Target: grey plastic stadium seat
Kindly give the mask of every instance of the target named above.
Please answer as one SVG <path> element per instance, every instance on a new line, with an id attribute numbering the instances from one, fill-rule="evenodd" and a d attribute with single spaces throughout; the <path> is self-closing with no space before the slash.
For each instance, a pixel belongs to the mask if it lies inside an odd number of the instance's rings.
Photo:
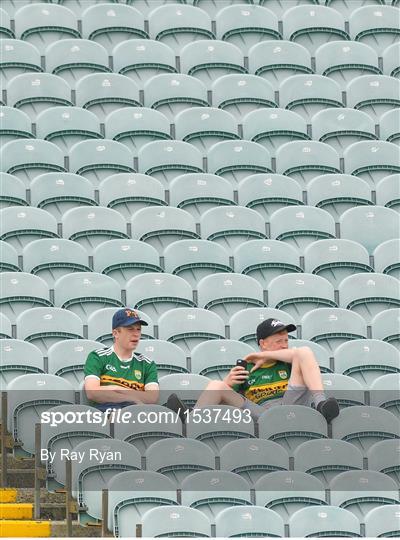
<path id="1" fill-rule="evenodd" d="M 158 375 L 160 377 L 176 373 L 188 373 L 186 358 L 184 351 L 175 344 L 168 341 L 151 339 L 151 340 L 142 341 L 138 348 L 138 352 L 142 353 L 147 357 L 156 362 Z"/>
<path id="2" fill-rule="evenodd" d="M 241 309 L 258 306 L 264 307 L 263 294 L 262 286 L 253 278 L 244 275 L 231 273 L 220 273 L 203 277 L 198 285 L 198 303 L 200 307 L 213 311 L 220 315 L 225 322 L 236 312 Z"/>
<path id="3" fill-rule="evenodd" d="M 245 537 L 284 537 L 284 522 L 281 516 L 269 509 L 256 506 L 241 506 L 226 509 L 221 511 L 216 517 L 216 532 L 217 536 L 232 537 L 240 536 Z"/>
<path id="4" fill-rule="evenodd" d="M 331 495 L 331 503 L 336 506 L 350 510 L 362 522 L 366 513 L 374 508 L 389 504 L 391 505 L 399 503 L 398 487 L 395 481 L 384 474 L 374 471 L 350 471 L 342 473 L 332 480 L 330 485 Z"/>
<path id="5" fill-rule="evenodd" d="M 391 440 L 386 440 L 375 443 L 369 450 L 367 454 L 368 464 L 368 469 L 378 471 L 386 474 L 398 482 L 400 477 L 400 462 L 399 458 L 400 452 L 400 441 L 396 438 Z"/>
<path id="6" fill-rule="evenodd" d="M 41 72 L 40 52 L 32 45 L 21 40 L 11 39 L 1 39 L 0 46 L 0 83 L 5 87 L 8 81 L 14 77 L 14 76 L 28 72 Z"/>
<path id="7" fill-rule="evenodd" d="M 292 537 L 322 537 L 326 536 L 333 537 L 360 537 L 360 523 L 358 518 L 350 511 L 334 506 L 313 506 L 308 508 L 304 508 L 297 511 L 289 518 L 289 529 Z"/>
<path id="8" fill-rule="evenodd" d="M 152 508 L 145 513 L 142 518 L 142 530 L 143 534 L 150 537 L 167 536 L 177 537 L 181 536 L 188 537 L 211 537 L 211 524 L 207 517 L 200 511 L 193 508 L 188 508 L 184 506 L 164 506 L 157 508 Z"/>
<path id="9" fill-rule="evenodd" d="M 70 171 L 87 178 L 96 186 L 106 177 L 121 172 L 133 172 L 133 156 L 126 146 L 115 141 L 104 139 L 106 140 L 89 140 L 76 143 L 71 149 L 69 155 Z"/>
<path id="10" fill-rule="evenodd" d="M 399 364 L 397 360 L 397 364 L 394 369 L 397 369 L 397 373 L 393 373 L 381 376 L 374 380 L 370 387 L 370 401 L 371 405 L 378 406 L 392 413 L 400 419 L 400 402 L 399 393 L 400 383 Z M 382 368 L 386 368 L 385 364 Z"/>
<path id="11" fill-rule="evenodd" d="M 223 320 L 216 314 L 200 308 L 177 308 L 168 311 L 161 315 L 158 322 L 159 330 L 159 338 L 170 341 L 176 344 L 189 356 L 193 347 L 206 340 L 220 339 L 225 337 L 225 326 Z"/>
<path id="12" fill-rule="evenodd" d="M 336 10 L 323 6 L 315 6 L 301 5 L 290 8 L 283 14 L 282 19 L 285 39 L 298 43 L 308 49 L 313 56 L 317 48 L 321 45 L 327 42 L 341 40 L 348 40 L 349 36 L 345 29 L 345 22 L 343 16 Z"/>
<path id="13" fill-rule="evenodd" d="M 59 377 L 52 375 L 38 373 L 22 375 L 13 379 L 7 386 L 8 404 L 8 413 L 7 417 L 8 427 L 15 441 L 20 441 L 21 447 L 16 451 L 22 455 L 27 456 L 27 454 L 31 456 L 35 454 L 35 443 L 34 430 L 32 430 L 32 426 L 41 421 L 41 415 L 53 407 L 59 405 L 66 405 L 71 406 L 74 402 L 74 389 L 68 382 Z"/>
<path id="14" fill-rule="evenodd" d="M 12 337 L 12 327 L 10 319 L 5 315 L 2 313 L 0 313 L 0 337 L 1 339 L 10 338 Z"/>
<path id="15" fill-rule="evenodd" d="M 289 314 L 297 321 L 307 312 L 313 309 L 324 307 L 336 307 L 336 303 L 334 299 L 334 287 L 329 281 L 322 277 L 306 273 L 301 274 L 299 273 L 279 276 L 271 281 L 268 288 L 268 304 Z"/>
<path id="16" fill-rule="evenodd" d="M 231 6 L 235 6 L 235 4 L 239 4 L 243 5 L 247 4 L 246 8 L 250 7 L 250 5 L 254 3 L 254 0 L 193 0 L 193 5 L 200 8 L 208 13 L 213 20 L 215 20 L 220 11 L 224 8 Z"/>
<path id="17" fill-rule="evenodd" d="M 400 172 L 399 158 L 399 148 L 395 144 L 383 141 L 363 141 L 351 145 L 344 151 L 345 168 L 345 172 L 362 177 L 372 186 L 382 178 L 391 174 Z"/>
<path id="18" fill-rule="evenodd" d="M 278 19 L 274 13 L 264 7 L 256 5 L 243 5 L 245 2 L 238 2 L 242 5 L 234 5 L 223 7 L 220 1 L 216 4 L 220 5 L 216 18 L 217 38 L 233 44 L 240 48 L 245 56 L 250 47 L 262 41 L 272 39 L 281 39 L 281 34 L 278 27 Z"/>
<path id="19" fill-rule="evenodd" d="M 48 373 L 61 377 L 69 382 L 73 387 L 78 392 L 84 376 L 84 366 L 89 352 L 100 349 L 100 344 L 92 340 L 80 339 L 66 339 L 57 342 L 50 346 L 47 351 L 48 361 Z"/>
<path id="20" fill-rule="evenodd" d="M 399 109 L 394 109 L 383 114 L 380 119 L 379 123 L 380 127 L 380 138 L 389 142 L 393 142 L 395 144 L 400 145 L 400 113 Z"/>
<path id="21" fill-rule="evenodd" d="M 100 43 L 110 54 L 116 45 L 128 39 L 143 38 L 147 38 L 147 33 L 144 29 L 144 17 L 142 13 L 133 7 L 119 4 L 112 5 L 103 4 L 90 6 L 82 13 L 82 37 Z"/>
<path id="22" fill-rule="evenodd" d="M 383 62 L 383 66 L 384 74 L 390 76 L 399 78 L 400 71 L 399 50 L 400 46 L 399 43 L 395 43 L 385 48 L 382 54 Z"/>
<path id="23" fill-rule="evenodd" d="M 9 244 L 5 241 L 0 240 L 0 251 L 1 255 L 0 266 L 0 272 L 17 272 L 21 270 L 18 261 L 18 254 L 16 250 L 13 246 Z"/>
<path id="24" fill-rule="evenodd" d="M 82 13 L 86 9 L 88 5 L 87 1 L 83 0 L 57 0 L 57 2 L 67 7 L 77 15 L 77 17 L 81 17 Z M 116 0 L 90 0 L 90 4 L 99 4 L 97 3 L 106 4 L 112 4 Z"/>
<path id="25" fill-rule="evenodd" d="M 215 454 L 208 445 L 195 439 L 185 438 L 169 438 L 155 442 L 146 450 L 146 469 L 161 473 L 173 481 L 179 489 L 184 478 L 197 471 L 212 470 L 215 468 Z"/>
<path id="26" fill-rule="evenodd" d="M 27 206 L 28 204 L 26 200 L 26 189 L 24 183 L 18 178 L 12 175 L 5 173 L 0 173 L 0 209 L 6 208 L 12 206 Z"/>
<path id="27" fill-rule="evenodd" d="M 127 4 L 132 5 L 142 13 L 145 17 L 147 19 L 150 12 L 157 7 L 167 4 L 172 3 L 174 4 L 185 3 L 185 0 L 127 0 Z"/>
<path id="28" fill-rule="evenodd" d="M 1 9 L 0 16 L 1 21 L 0 24 L 0 34 L 1 38 L 14 38 L 14 33 L 11 28 L 11 22 L 9 13 L 3 9 Z"/>
<path id="29" fill-rule="evenodd" d="M 369 511 L 364 517 L 366 535 L 373 537 L 394 537 L 399 536 L 400 532 L 399 522 L 400 514 L 400 504 L 394 505 L 388 505 L 380 506 Z"/>
<path id="30" fill-rule="evenodd" d="M 64 213 L 68 210 L 81 206 L 98 206 L 94 196 L 94 190 L 90 181 L 83 177 L 72 173 L 46 173 L 35 177 L 30 184 L 31 196 L 31 204 L 45 210 L 51 214 L 60 222 Z"/>
<path id="31" fill-rule="evenodd" d="M 373 5 L 377 7 L 381 4 L 385 4 L 385 0 L 325 0 L 325 4 L 337 10 L 342 13 L 347 22 L 349 15 L 356 9 L 368 5 Z M 388 3 L 389 4 L 391 0 L 389 0 Z"/>
<path id="32" fill-rule="evenodd" d="M 318 0 L 260 0 L 260 5 L 264 6 L 268 8 L 274 12 L 281 21 L 282 15 L 290 8 L 295 6 L 302 5 L 316 4 Z"/>
<path id="33" fill-rule="evenodd" d="M 344 174 L 323 174 L 312 179 L 307 186 L 307 199 L 309 204 L 325 210 L 330 213 L 337 223 L 340 219 L 340 216 L 348 209 L 360 206 L 372 205 L 371 188 L 367 182 L 360 177 Z"/>
<path id="34" fill-rule="evenodd" d="M 51 4 L 47 5 L 39 4 L 32 4 L 21 7 L 15 14 L 15 27 L 17 37 L 34 45 L 40 52 L 43 55 L 47 46 L 58 41 L 63 41 L 70 38 L 80 38 L 80 33 L 78 28 L 76 15 L 68 9 L 62 6 Z"/>
<path id="35" fill-rule="evenodd" d="M 165 271 L 174 274 L 183 278 L 194 288 L 199 281 L 210 273 L 228 272 L 232 271 L 229 261 L 229 256 L 227 251 L 217 243 L 205 240 L 190 239 L 174 242 L 168 245 L 164 252 L 164 257 Z"/>
<path id="36" fill-rule="evenodd" d="M 174 50 L 175 54 L 179 54 L 182 49 L 185 45 L 194 41 L 215 38 L 211 26 L 211 18 L 205 11 L 190 5 L 167 5 L 169 4 L 153 9 L 148 16 L 150 33 L 151 38 L 166 44 Z"/>
<path id="37" fill-rule="evenodd" d="M 167 118 L 162 113 L 148 108 L 134 107 L 130 107 L 116 110 L 108 115 L 105 121 L 105 133 L 107 138 L 115 140 L 124 144 L 137 156 L 139 149 L 147 143 L 156 140 L 166 140 L 171 138 L 170 133 L 170 124 Z"/>
<path id="38" fill-rule="evenodd" d="M 302 272 L 299 262 L 299 254 L 293 247 L 285 243 L 274 240 L 250 240 L 239 245 L 234 251 L 235 271 L 248 275 L 258 280 L 265 289 L 271 280 L 279 275 L 289 273 Z"/>
<path id="39" fill-rule="evenodd" d="M 54 285 L 55 297 L 55 305 L 70 310 L 79 315 L 83 322 L 86 323 L 87 317 L 92 313 L 98 309 L 111 306 L 122 307 L 123 305 L 120 299 L 121 294 L 119 286 L 117 282 L 108 276 L 92 272 L 78 272 L 67 274 L 59 278 Z"/>
<path id="40" fill-rule="evenodd" d="M 0 143 L 3 145 L 15 139 L 28 139 L 32 138 L 31 120 L 24 112 L 12 107 L 4 107 L 0 106 Z"/>
<path id="41" fill-rule="evenodd" d="M 246 480 L 233 473 L 226 471 L 201 471 L 188 476 L 182 483 L 182 505 L 201 510 L 213 524 L 218 513 L 227 508 L 232 507 L 240 508 L 242 505 L 251 505 L 250 491 L 250 487 Z"/>
<path id="42" fill-rule="evenodd" d="M 393 77 L 382 75 L 363 75 L 353 79 L 346 87 L 347 102 L 347 106 L 363 111 L 370 115 L 375 122 L 379 121 L 380 116 L 395 107 L 400 107 L 400 101 L 399 95 L 400 89 L 400 80 Z"/>
<path id="43" fill-rule="evenodd" d="M 312 75 L 294 75 L 282 81 L 279 88 L 280 106 L 294 111 L 302 116 L 309 121 L 314 114 L 327 108 L 334 107 L 342 107 L 342 96 L 339 84 L 335 81 L 324 76 L 311 74 Z"/>
<path id="44" fill-rule="evenodd" d="M 335 223 L 333 218 L 327 211 L 311 206 L 291 206 L 274 211 L 270 219 L 271 237 L 277 240 L 286 242 L 301 252 L 311 243 L 319 239 L 324 239 L 335 238 Z"/>
<path id="45" fill-rule="evenodd" d="M 202 156 L 199 150 L 192 145 L 181 141 L 173 140 L 169 141 L 156 141 L 145 144 L 139 151 L 139 172 L 156 177 L 166 188 L 170 181 L 181 174 L 190 173 L 199 173 L 203 172 L 203 165 Z"/>
<path id="46" fill-rule="evenodd" d="M 323 346 L 330 352 L 332 357 L 336 348 L 344 343 L 350 345 L 350 340 L 364 340 L 367 336 L 367 328 L 364 319 L 358 314 L 345 309 L 335 308 L 320 308 L 315 310 L 310 311 L 304 315 L 301 321 L 302 329 L 302 338 L 311 340 Z M 335 369 L 335 370 L 342 374 L 342 371 Z M 362 347 L 363 341 L 359 341 Z"/>
<path id="47" fill-rule="evenodd" d="M 228 443 L 220 450 L 220 466 L 221 470 L 227 470 L 235 473 L 243 477 L 253 486 L 260 477 L 269 472 L 287 470 L 289 469 L 289 457 L 287 453 L 281 446 L 274 442 L 262 439 L 239 439 Z"/>
<path id="48" fill-rule="evenodd" d="M 272 85 L 265 81 L 260 77 L 254 75 L 242 74 L 226 75 L 215 80 L 212 85 L 212 89 L 213 105 L 231 113 L 239 120 L 244 117 L 246 113 L 266 107 L 273 107 L 277 106 Z"/>
<path id="49" fill-rule="evenodd" d="M 38 308 L 27 309 L 16 318 L 17 333 L 17 337 L 26 341 L 32 343 L 38 347 L 44 355 L 47 355 L 47 350 L 52 344 L 65 339 L 77 339 L 82 337 L 83 333 L 83 327 L 82 322 L 78 316 L 61 308 L 47 307 L 36 307 Z"/>
<path id="50" fill-rule="evenodd" d="M 192 287 L 183 278 L 166 273 L 159 273 L 151 272 L 134 277 L 127 282 L 126 289 L 127 304 L 144 311 L 150 316 L 152 320 L 156 323 L 160 315 L 169 309 L 180 307 L 192 307 L 196 305 L 193 301 Z"/>
<path id="51" fill-rule="evenodd" d="M 140 523 L 145 512 L 153 508 L 164 506 L 177 504 L 177 498 L 176 489 L 172 481 L 160 474 L 152 471 L 127 471 L 114 476 L 108 481 L 109 498 L 108 521 L 108 529 L 112 531 L 115 537 L 128 537 L 132 532 L 132 524 Z M 176 506 L 177 511 L 180 507 Z"/>
<path id="52" fill-rule="evenodd" d="M 113 345 L 114 339 L 112 333 L 111 321 L 113 316 L 116 311 L 116 307 L 106 307 L 95 311 L 90 314 L 87 320 L 88 328 L 88 336 L 90 340 L 95 340 L 99 343 L 102 343 L 104 347 L 109 347 Z M 148 323 L 148 326 L 143 326 L 141 336 L 143 340 L 149 339 L 153 340 L 154 333 L 153 322 L 148 315 L 138 311 L 139 316 Z"/>
<path id="53" fill-rule="evenodd" d="M 33 344 L 17 339 L 7 339 L 2 334 L 0 341 L 0 383 L 2 388 L 5 389 L 8 383 L 20 375 L 32 373 L 44 373 L 44 363 L 43 356 L 39 349 Z"/>
<path id="54" fill-rule="evenodd" d="M 213 380 L 222 380 L 229 372 L 232 367 L 234 367 L 236 358 L 237 360 L 254 351 L 248 344 L 231 339 L 217 339 L 201 343 L 195 346 L 191 352 L 191 372 L 203 375 Z"/>
<path id="55" fill-rule="evenodd" d="M 322 44 L 315 52 L 316 69 L 317 73 L 328 77 L 336 81 L 340 86 L 342 90 L 346 90 L 346 85 L 354 78 L 358 76 L 372 73 L 381 74 L 378 61 L 378 55 L 374 49 L 365 44 L 358 42 L 351 42 L 335 41 L 328 43 Z"/>
<path id="56" fill-rule="evenodd" d="M 71 96 L 71 88 L 64 80 L 54 75 L 47 73 L 25 73 L 12 78 L 9 82 L 7 88 L 7 104 L 22 110 L 34 121 L 37 115 L 42 111 L 50 107 L 64 105 L 68 106 L 72 105 Z"/>
<path id="57" fill-rule="evenodd" d="M 360 382 L 351 377 L 336 373 L 326 373 L 322 375 L 322 380 L 324 388 L 324 392 L 327 397 L 335 397 L 341 409 L 349 407 L 364 405 L 365 400 L 364 395 L 364 389 Z"/>
<path id="58" fill-rule="evenodd" d="M 115 71 L 131 79 L 142 89 L 145 82 L 157 74 L 176 73 L 175 56 L 174 51 L 169 47 L 163 43 L 157 41 L 145 39 L 136 39 L 122 42 L 113 49 L 114 71 Z"/>
<path id="59" fill-rule="evenodd" d="M 341 410 L 340 414 L 332 423 L 332 437 L 350 442 L 355 445 L 365 454 L 374 443 L 387 439 L 399 439 L 399 420 L 390 412 L 378 407 L 370 406 L 354 406 Z"/>
<path id="60" fill-rule="evenodd" d="M 88 263 L 88 255 L 84 248 L 75 242 L 69 240 L 56 238 L 42 239 L 36 240 L 26 245 L 23 251 L 24 270 L 40 277 L 52 288 L 56 280 L 63 275 L 78 271 L 82 272 L 91 272 Z"/>
<path id="61" fill-rule="evenodd" d="M 400 345 L 400 332 L 399 328 L 400 318 L 400 308 L 393 308 L 381 312 L 374 316 L 371 322 L 372 338 L 382 340 L 390 343 L 394 345 Z"/>
<path id="62" fill-rule="evenodd" d="M 376 247 L 373 254 L 374 256 L 374 262 L 375 270 L 394 277 L 398 279 L 400 278 L 400 241 L 397 239 L 393 239 L 382 243 Z"/>
<path id="63" fill-rule="evenodd" d="M 389 208 L 378 206 L 373 206 L 369 207 L 358 207 L 350 209 L 343 213 L 340 220 L 341 237 L 356 241 L 361 244 L 372 254 L 376 247 L 383 242 L 397 237 L 399 229 L 399 213 Z"/>
<path id="64" fill-rule="evenodd" d="M 312 74 L 313 70 L 311 66 L 311 56 L 308 50 L 301 45 L 288 41 L 265 41 L 251 47 L 248 53 L 249 59 L 249 72 L 261 77 L 270 83 L 274 90 L 278 90 L 281 83 L 290 76 L 302 73 Z"/>
<path id="65" fill-rule="evenodd" d="M 385 48 L 397 41 L 400 30 L 398 11 L 394 6 L 364 6 L 357 9 L 352 12 L 349 18 L 349 23 L 351 39 L 357 41 L 368 44 L 381 54 Z"/>
<path id="66" fill-rule="evenodd" d="M 307 347 L 311 349 L 314 354 L 320 370 L 321 374 L 328 373 L 332 373 L 331 364 L 330 360 L 329 353 L 323 346 L 318 344 L 313 341 L 310 341 L 306 339 L 297 339 L 289 341 L 289 348 L 296 347 Z"/>
<path id="67" fill-rule="evenodd" d="M 312 506 L 325 505 L 325 492 L 322 482 L 316 478 L 303 472 L 297 471 L 279 471 L 269 473 L 260 478 L 255 486 L 256 497 L 255 498 L 257 506 L 263 506 L 277 512 L 283 519 L 286 524 L 291 515 L 298 510 Z"/>
<path id="68" fill-rule="evenodd" d="M 0 155 L 1 167 L 3 171 L 16 176 L 22 180 L 27 186 L 32 179 L 39 174 L 51 171 L 65 171 L 63 154 L 57 146 L 49 142 L 37 139 L 23 139 L 11 141 L 2 147 Z"/>
<path id="69" fill-rule="evenodd" d="M 72 145 L 83 140 L 90 139 L 99 139 L 103 138 L 100 131 L 100 125 L 99 121 L 95 115 L 89 111 L 76 107 L 57 107 L 53 109 L 48 109 L 39 114 L 36 121 L 38 138 L 53 142 L 62 149 L 65 155 Z"/>
<path id="70" fill-rule="evenodd" d="M 177 373 L 164 376 L 159 379 L 160 391 L 159 403 L 166 403 L 169 396 L 172 392 L 177 394 L 186 406 L 193 407 L 199 397 L 211 380 L 206 377 L 198 374 L 188 373 Z"/>
<path id="71" fill-rule="evenodd" d="M 74 447 L 74 451 L 79 452 L 83 455 L 82 462 L 72 461 L 72 495 L 77 500 L 79 507 L 79 521 L 82 526 L 89 520 L 93 522 L 93 518 L 98 520 L 102 519 L 102 489 L 106 488 L 108 482 L 117 474 L 123 471 L 136 470 L 141 469 L 141 457 L 139 452 L 131 445 L 122 441 L 105 438 L 98 438 L 81 442 Z M 101 462 L 101 456 L 105 457 Z"/>

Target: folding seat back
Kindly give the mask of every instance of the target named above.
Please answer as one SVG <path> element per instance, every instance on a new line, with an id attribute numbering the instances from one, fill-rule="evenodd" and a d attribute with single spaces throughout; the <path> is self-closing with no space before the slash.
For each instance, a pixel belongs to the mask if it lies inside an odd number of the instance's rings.
<path id="1" fill-rule="evenodd" d="M 378 313 L 371 321 L 372 338 L 379 339 L 392 344 L 395 346 L 400 344 L 400 333 L 399 329 L 400 315 L 400 308 L 392 308 Z"/>
<path id="2" fill-rule="evenodd" d="M 10 338 L 12 337 L 12 328 L 10 319 L 5 315 L 2 313 L 0 313 L 0 337 L 1 339 Z"/>
<path id="3" fill-rule="evenodd" d="M 392 373 L 378 377 L 372 383 L 370 387 L 370 401 L 371 405 L 380 407 L 392 413 L 400 419 L 400 402 L 398 390 L 400 383 L 399 365 L 397 360 L 397 364 L 392 371 L 396 370 L 396 373 Z"/>
<path id="4" fill-rule="evenodd" d="M 394 480 L 398 482 L 400 475 L 399 455 L 400 451 L 400 441 L 397 439 L 389 439 L 375 443 L 369 450 L 367 454 L 368 464 L 368 469 L 384 473 L 386 474 Z"/>
<path id="5" fill-rule="evenodd" d="M 0 241 L 1 260 L 0 263 L 0 272 L 16 272 L 20 271 L 20 267 L 18 261 L 18 254 L 14 247 L 4 241 Z"/>
<path id="6" fill-rule="evenodd" d="M 95 340 L 99 343 L 103 344 L 104 347 L 111 347 L 114 341 L 112 333 L 112 328 L 110 322 L 113 316 L 116 311 L 116 307 L 104 307 L 106 308 L 99 309 L 90 314 L 88 318 L 88 339 Z M 142 331 L 141 338 L 144 340 L 148 339 L 153 340 L 154 335 L 153 322 L 148 315 L 138 311 L 140 318 L 147 322 L 149 326 L 142 326 Z"/>
<path id="7" fill-rule="evenodd" d="M 369 536 L 382 537 L 398 536 L 400 533 L 398 521 L 400 513 L 400 504 L 395 505 L 386 505 L 380 506 L 371 510 L 366 514 L 364 519 L 366 532 Z"/>
<path id="8" fill-rule="evenodd" d="M 41 72 L 40 52 L 32 45 L 21 40 L 11 39 L 2 39 L 0 45 L 0 79 L 2 86 L 6 86 L 7 82 L 15 76 L 29 72 Z M 4 20 L 2 15 L 2 21 Z"/>
<path id="9" fill-rule="evenodd" d="M 382 54 L 384 74 L 390 76 L 399 78 L 400 68 L 400 63 L 398 57 L 399 43 L 395 43 L 385 48 Z"/>
<path id="10" fill-rule="evenodd" d="M 0 274 L 0 282 L 1 298 L 0 303 L 2 307 L 2 313 L 14 324 L 17 316 L 24 311 L 32 307 L 43 306 L 49 307 L 53 305 L 49 298 L 49 288 L 45 281 L 39 277 L 25 272 L 4 272 Z"/>
<path id="11" fill-rule="evenodd" d="M 310 8 L 309 4 L 313 5 L 317 3 L 317 0 L 260 0 L 260 5 L 264 6 L 268 8 L 274 12 L 277 16 L 280 21 L 283 15 L 289 8 L 300 5 L 306 5 Z"/>
<path id="12" fill-rule="evenodd" d="M 3 39 L 6 38 L 14 38 L 14 33 L 11 28 L 11 22 L 9 13 L 3 9 L 2 8 L 0 13 L 1 19 L 0 34 Z"/>
<path id="13" fill-rule="evenodd" d="M 207 537 L 211 536 L 211 524 L 207 517 L 199 510 L 182 506 L 164 506 L 166 507 L 154 508 L 147 511 L 143 516 L 143 534 L 156 537 L 156 536 L 171 535 L 190 537 Z"/>
<path id="14" fill-rule="evenodd" d="M 396 239 L 392 239 L 382 243 L 374 251 L 374 264 L 377 271 L 397 278 L 398 280 L 400 277 L 400 241 Z"/>
<path id="15" fill-rule="evenodd" d="M 322 376 L 322 380 L 326 397 L 335 397 L 341 409 L 349 407 L 363 405 L 365 402 L 365 394 L 364 389 L 360 382 L 349 376 L 336 373 L 324 373 Z"/>
<path id="16" fill-rule="evenodd" d="M 200 8 L 208 13 L 213 20 L 217 19 L 217 16 L 223 8 L 234 6 L 236 7 L 235 4 L 247 4 L 246 7 L 248 8 L 252 7 L 254 0 L 193 0 L 193 5 Z"/>
<path id="17" fill-rule="evenodd" d="M 150 340 L 142 341 L 141 345 L 139 345 L 138 352 L 153 360 L 157 365 L 157 372 L 159 377 L 176 373 L 186 373 L 188 372 L 185 352 L 177 345 L 169 341 L 158 339 L 152 339 Z"/>
<path id="18" fill-rule="evenodd" d="M 400 32 L 400 26 L 398 18 L 398 13 L 395 6 L 383 6 L 367 5 L 354 10 L 351 14 L 349 18 L 350 35 L 352 40 L 360 41 L 373 47 L 380 54 L 384 49 L 398 40 L 398 36 Z"/>
<path id="19" fill-rule="evenodd" d="M 228 508 L 220 512 L 216 518 L 216 534 L 219 536 L 232 537 L 239 532 L 240 536 L 269 537 L 280 537 L 284 535 L 284 520 L 275 512 L 266 508 L 262 508 L 257 506 L 242 506 L 237 508 Z"/>
<path id="20" fill-rule="evenodd" d="M 160 387 L 160 394 L 159 403 L 166 403 L 168 398 L 171 393 L 176 393 L 183 403 L 189 407 L 193 407 L 200 395 L 204 390 L 210 381 L 207 377 L 198 374 L 190 373 L 181 373 L 177 374 L 173 374 L 161 377 L 159 381 Z"/>
<path id="21" fill-rule="evenodd" d="M 66 380 L 74 387 L 75 391 L 79 391 L 84 375 L 83 371 L 86 359 L 89 353 L 95 350 L 98 350 L 100 346 L 99 342 L 85 339 L 72 339 L 59 340 L 49 347 L 47 351 L 48 363 L 48 370 L 49 374 L 53 374 Z"/>
<path id="22" fill-rule="evenodd" d="M 360 110 L 369 114 L 376 123 L 382 114 L 400 105 L 399 93 L 400 83 L 398 79 L 384 75 L 362 75 L 349 82 L 346 88 L 347 106 Z"/>
<path id="23" fill-rule="evenodd" d="M 0 143 L 3 145 L 13 140 L 17 139 L 32 138 L 31 120 L 23 111 L 10 107 L 0 107 Z"/>
<path id="24" fill-rule="evenodd" d="M 233 339 L 215 339 L 198 344 L 191 350 L 191 372 L 200 374 L 214 380 L 222 380 L 235 365 L 235 360 L 243 357 L 253 351 L 250 346 L 242 342 L 237 341 Z"/>
<path id="25" fill-rule="evenodd" d="M 18 178 L 12 175 L 5 173 L 0 173 L 1 188 L 0 195 L 0 209 L 6 208 L 12 206 L 27 206 L 26 195 L 26 189 L 24 183 Z"/>
<path id="26" fill-rule="evenodd" d="M 382 115 L 379 123 L 380 129 L 381 138 L 386 141 L 391 142 L 398 145 L 400 144 L 400 128 L 399 126 L 400 122 L 399 109 L 395 109 L 392 111 L 388 111 Z"/>
<path id="27" fill-rule="evenodd" d="M 3 336 L 0 342 L 0 383 L 2 388 L 6 388 L 8 384 L 18 376 L 31 373 L 44 373 L 44 360 L 41 351 L 34 345 L 19 339 L 9 339 Z"/>
<path id="28" fill-rule="evenodd" d="M 360 537 L 360 523 L 358 518 L 350 511 L 334 506 L 322 506 L 324 507 L 312 506 L 314 507 L 304 508 L 297 511 L 290 517 L 289 522 L 290 532 L 292 536 L 302 536 L 307 537 L 314 536 L 333 536 Z"/>
<path id="29" fill-rule="evenodd" d="M 362 141 L 353 144 L 346 149 L 344 153 L 345 167 L 345 172 L 364 178 L 371 186 L 382 178 L 388 175 L 400 172 L 400 166 L 398 160 L 399 149 L 395 144 L 384 141 Z"/>
<path id="30" fill-rule="evenodd" d="M 150 12 L 157 7 L 171 3 L 176 4 L 184 3 L 184 0 L 177 0 L 179 1 L 173 0 L 128 0 L 127 4 L 132 5 L 142 13 L 147 20 Z"/>
<path id="31" fill-rule="evenodd" d="M 77 17 L 81 17 L 84 11 L 87 7 L 87 2 L 84 0 L 58 0 L 59 3 L 61 3 L 75 13 Z M 110 4 L 114 3 L 114 0 L 93 0 L 90 4 Z"/>

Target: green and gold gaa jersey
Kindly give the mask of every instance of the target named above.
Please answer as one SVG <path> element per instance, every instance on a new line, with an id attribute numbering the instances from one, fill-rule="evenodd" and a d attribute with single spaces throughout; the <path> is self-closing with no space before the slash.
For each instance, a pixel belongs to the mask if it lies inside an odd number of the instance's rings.
<path id="1" fill-rule="evenodd" d="M 287 389 L 291 371 L 291 364 L 279 361 L 274 362 L 266 362 L 258 369 L 249 375 L 248 379 L 243 383 L 233 386 L 234 390 L 240 393 L 249 400 L 259 405 L 274 399 L 281 398 Z M 254 364 L 248 363 L 247 371 L 250 371 Z"/>

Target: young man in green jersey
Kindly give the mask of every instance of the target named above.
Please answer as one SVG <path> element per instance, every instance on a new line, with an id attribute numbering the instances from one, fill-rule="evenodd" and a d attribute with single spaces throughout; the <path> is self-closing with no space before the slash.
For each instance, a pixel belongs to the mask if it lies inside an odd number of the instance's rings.
<path id="1" fill-rule="evenodd" d="M 308 347 L 288 348 L 288 333 L 296 330 L 296 326 L 291 324 L 287 325 L 276 319 L 271 318 L 264 321 L 258 325 L 256 332 L 260 351 L 248 354 L 244 359 L 248 362 L 247 369 L 242 366 L 234 366 L 222 381 L 211 381 L 199 398 L 195 407 L 201 408 L 223 404 L 250 410 L 253 417 L 257 417 L 270 407 L 278 405 L 290 405 L 294 404 L 314 406 L 329 422 L 339 414 L 339 407 L 335 398 L 326 399 L 319 367 L 312 350 Z M 168 406 L 175 410 L 181 405 L 180 400 L 170 395 Z"/>
<path id="2" fill-rule="evenodd" d="M 129 405 L 146 403 L 153 404 L 158 402 L 159 388 L 156 364 L 142 354 L 135 352 L 140 340 L 142 326 L 147 326 L 146 322 L 142 320 L 136 311 L 128 308 L 124 308 L 117 311 L 112 318 L 112 333 L 115 341 L 111 347 L 105 347 L 89 353 L 84 367 L 85 381 L 85 389 L 88 399 L 98 408 L 104 411 L 110 408 L 121 408 Z"/>

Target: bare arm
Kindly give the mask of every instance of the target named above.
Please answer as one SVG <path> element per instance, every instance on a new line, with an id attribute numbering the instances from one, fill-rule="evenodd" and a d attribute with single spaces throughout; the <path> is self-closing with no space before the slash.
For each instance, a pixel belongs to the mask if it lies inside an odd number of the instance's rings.
<path id="1" fill-rule="evenodd" d="M 114 403 L 120 403 L 126 401 L 134 401 L 138 403 L 158 403 L 159 392 L 158 388 L 150 388 L 143 391 L 133 390 L 128 388 L 124 388 L 116 385 L 110 385 L 100 386 L 100 381 L 91 376 L 90 378 L 86 379 L 84 388 L 88 399 L 100 403 L 105 403 L 109 402 Z"/>
<path id="2" fill-rule="evenodd" d="M 267 361 L 271 361 L 275 360 L 290 363 L 292 363 L 297 350 L 298 349 L 282 349 L 274 351 L 258 351 L 247 355 L 243 358 L 247 361 L 255 364 L 251 371 L 252 372 L 259 368 L 261 365 Z"/>

